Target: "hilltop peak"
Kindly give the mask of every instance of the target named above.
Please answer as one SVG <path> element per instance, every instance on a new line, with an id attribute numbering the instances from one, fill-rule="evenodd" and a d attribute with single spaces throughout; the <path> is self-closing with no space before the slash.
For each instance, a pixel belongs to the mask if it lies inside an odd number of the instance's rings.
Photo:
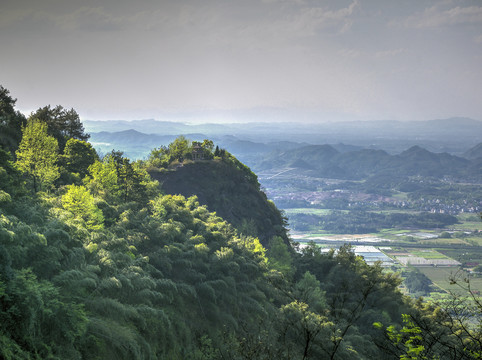
<path id="1" fill-rule="evenodd" d="M 258 237 L 265 247 L 273 236 L 280 236 L 288 243 L 288 238 L 281 213 L 267 198 L 260 188 L 257 178 L 250 169 L 226 152 L 226 158 L 200 161 L 188 161 L 169 170 L 159 171 L 151 170 L 150 174 L 153 179 L 158 180 L 166 194 L 180 194 L 186 197 L 197 196 L 200 203 L 207 206 L 209 210 L 215 212 L 238 229 L 241 233 Z"/>
<path id="2" fill-rule="evenodd" d="M 482 158 L 482 143 L 480 143 L 466 151 L 462 156 L 468 159 L 473 159 Z"/>
<path id="3" fill-rule="evenodd" d="M 432 154 L 431 152 L 420 146 L 416 145 L 415 145 L 404 151 L 400 154 L 402 156 L 410 154 Z"/>

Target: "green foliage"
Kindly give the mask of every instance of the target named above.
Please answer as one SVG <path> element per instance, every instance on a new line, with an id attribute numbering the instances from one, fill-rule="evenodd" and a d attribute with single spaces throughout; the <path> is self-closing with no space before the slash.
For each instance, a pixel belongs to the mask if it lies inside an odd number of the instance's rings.
<path id="1" fill-rule="evenodd" d="M 237 228 L 241 234 L 258 237 L 263 245 L 267 247 L 268 241 L 274 236 L 279 236 L 288 244 L 288 238 L 285 227 L 286 223 L 281 213 L 272 202 L 268 201 L 266 195 L 260 191 L 256 176 L 246 167 L 236 160 L 229 158 L 210 161 L 203 161 L 188 163 L 183 166 L 171 171 L 150 171 L 150 175 L 161 183 L 163 191 L 169 194 L 181 194 L 187 197 L 194 195 L 198 197 L 200 203 L 206 205 L 210 210 L 215 212 Z"/>
<path id="2" fill-rule="evenodd" d="M 149 196 L 156 193 L 157 183 L 151 181 L 149 176 L 139 163 L 131 163 L 129 159 L 123 157 L 121 152 L 112 151 L 112 153 L 104 157 L 103 161 L 97 161 L 89 167 L 90 178 L 86 179 L 86 184 L 93 194 L 97 195 L 103 198 L 107 201 L 117 204 L 133 201 L 143 204 L 147 203 Z"/>
<path id="3" fill-rule="evenodd" d="M 424 229 L 441 228 L 458 223 L 457 217 L 448 214 L 432 213 L 427 212 L 413 213 L 398 213 L 394 212 L 385 214 L 367 211 L 355 210 L 347 213 L 346 211 L 332 210 L 329 214 L 321 216 L 313 214 L 294 214 L 290 216 L 290 221 L 294 229 L 305 231 L 311 229 L 321 229 L 331 233 L 352 234 L 371 233 L 376 232 L 382 229 L 393 228 L 406 228 L 415 227 Z M 446 233 L 445 236 L 450 234 Z"/>
<path id="4" fill-rule="evenodd" d="M 177 138 L 171 143 L 170 143 L 168 147 L 169 153 L 169 162 L 176 160 L 181 161 L 185 159 L 191 159 L 191 150 L 190 141 L 181 135 Z"/>
<path id="5" fill-rule="evenodd" d="M 7 89 L 0 85 L 0 148 L 2 148 L 13 153 L 16 151 L 21 140 L 22 135 L 21 132 L 23 126 L 25 126 L 26 120 L 24 116 L 19 111 L 15 110 L 15 106 L 16 100 L 9 95 L 9 91 Z"/>
<path id="6" fill-rule="evenodd" d="M 70 138 L 67 142 L 61 159 L 67 171 L 73 173 L 78 173 L 81 178 L 85 177 L 88 173 L 89 167 L 93 164 L 99 159 L 97 154 L 95 150 L 90 143 L 81 140 Z"/>
<path id="7" fill-rule="evenodd" d="M 232 167 L 242 172 L 246 181 L 251 184 L 257 187 L 258 191 L 260 189 L 260 185 L 259 185 L 257 176 L 253 173 L 249 167 L 242 163 L 231 154 L 223 149 L 220 154 L 224 162 L 228 163 Z"/>
<path id="8" fill-rule="evenodd" d="M 325 254 L 313 243 L 295 253 L 291 250 L 282 215 L 260 190 L 255 174 L 224 150 L 216 150 L 218 157 L 211 161 L 184 164 L 183 170 L 166 171 L 172 178 L 163 179 L 166 190 L 170 180 L 200 196 L 160 195 L 157 182 L 152 181 L 141 162 L 133 162 L 114 151 L 99 161 L 89 145 L 79 140 L 67 140 L 62 160 L 66 171 L 86 175 L 84 185 L 70 184 L 30 197 L 22 196 L 18 175 L 7 153 L 0 151 L 0 358 L 16 359 L 325 359 L 383 358 L 389 348 L 397 357 L 404 354 L 413 358 L 443 354 L 440 348 L 429 348 L 426 340 L 438 335 L 455 350 L 451 354 L 481 354 L 476 331 L 463 332 L 465 322 L 447 325 L 458 307 L 446 312 L 423 305 L 410 303 L 398 290 L 400 277 L 384 272 L 380 265 L 369 266 L 347 246 Z M 31 120 L 25 128 L 23 142 L 30 138 L 47 142 L 29 142 L 42 152 L 56 142 L 47 132 L 46 123 Z M 187 158 L 186 139 L 180 138 L 174 145 L 159 152 L 160 162 Z M 34 168 L 34 155 L 22 143 L 17 153 L 17 167 L 28 173 Z M 373 328 L 373 323 L 390 324 L 389 331 Z M 213 143 L 205 140 L 201 146 L 212 154 Z M 411 314 L 411 322 L 401 321 L 404 313 Z M 56 185 L 52 176 L 43 186 Z M 208 206 L 202 205 L 201 196 L 209 199 Z M 464 334 L 459 344 L 453 334 Z M 57 169 L 54 160 L 46 169 Z M 72 134 L 60 131 L 65 140 Z"/>
<path id="9" fill-rule="evenodd" d="M 167 168 L 172 164 L 177 164 L 182 163 L 186 160 L 191 160 L 193 157 L 193 149 L 197 148 L 201 150 L 202 158 L 205 160 L 213 159 L 213 153 L 214 143 L 210 140 L 206 139 L 202 142 L 192 142 L 183 136 L 181 135 L 166 147 L 167 146 L 162 146 L 156 149 L 153 149 L 150 153 L 146 165 L 152 169 Z"/>
<path id="10" fill-rule="evenodd" d="M 382 273 L 381 268 L 368 266 L 347 247 L 324 255 L 314 245 L 305 249 L 290 262 L 290 254 L 281 238 L 273 238 L 267 254 L 256 238 L 237 234 L 235 229 L 192 197 L 187 199 L 178 195 L 161 195 L 151 200 L 148 208 L 116 207 L 120 214 L 105 228 L 85 225 L 86 221 L 62 221 L 62 210 L 81 218 L 93 204 L 93 196 L 82 186 L 70 185 L 63 196 L 50 196 L 52 222 L 44 221 L 43 229 L 26 224 L 14 217 L 1 216 L 0 224 L 0 296 L 2 324 L 0 338 L 4 358 L 31 358 L 35 356 L 57 358 L 147 359 L 154 358 L 218 359 L 224 357 L 236 359 L 332 359 L 372 358 L 384 353 L 376 347 L 376 330 L 370 325 L 374 322 L 398 324 L 399 310 L 404 308 L 402 297 L 397 291 L 398 279 Z M 278 271 L 272 271 L 273 261 L 292 267 L 293 282 Z M 12 280 L 24 285 L 12 287 Z M 19 307 L 19 312 L 9 311 L 15 306 Z M 12 323 L 23 324 L 13 330 Z"/>
<path id="11" fill-rule="evenodd" d="M 63 152 L 65 146 L 68 140 L 72 138 L 86 141 L 90 137 L 85 132 L 79 116 L 77 112 L 73 108 L 68 110 L 59 105 L 53 108 L 49 105 L 38 109 L 30 115 L 29 120 L 34 119 L 39 120 L 47 125 L 49 135 L 53 136 L 57 141 L 61 152 Z"/>
<path id="12" fill-rule="evenodd" d="M 388 320 L 395 323 L 399 321 L 399 311 L 405 307 L 404 302 L 398 290 L 400 280 L 396 275 L 384 273 L 380 265 L 370 266 L 365 263 L 362 258 L 355 255 L 349 246 L 343 246 L 339 250 L 324 254 L 314 243 L 300 250 L 301 254 L 296 258 L 297 272 L 294 277 L 300 279 L 304 277 L 303 282 L 315 283 L 309 279 L 313 276 L 320 281 L 320 288 L 324 292 L 323 301 L 326 305 L 326 310 L 329 314 L 328 319 L 335 325 L 330 328 L 330 337 L 331 341 L 320 345 L 323 352 L 331 357 L 349 358 L 366 357 L 371 357 L 378 352 L 375 343 L 376 334 L 371 326 L 374 321 Z M 354 348 L 359 355 L 354 356 Z M 308 270 L 311 276 L 305 275 Z M 359 347 L 356 343 L 365 344 Z"/>
<path id="13" fill-rule="evenodd" d="M 307 304 L 317 311 L 317 312 L 322 313 L 327 307 L 325 295 L 325 292 L 321 290 L 321 283 L 308 270 L 299 281 L 295 284 L 294 289 L 294 293 L 296 298 Z"/>
<path id="14" fill-rule="evenodd" d="M 162 146 L 160 147 L 152 150 L 149 155 L 147 162 L 148 166 L 151 168 L 167 168 L 170 163 L 169 150 L 166 146 Z"/>
<path id="15" fill-rule="evenodd" d="M 317 343 L 322 338 L 330 338 L 330 329 L 334 324 L 328 321 L 326 317 L 310 310 L 307 304 L 299 301 L 295 301 L 281 307 L 281 313 L 285 323 L 282 326 L 282 333 L 288 342 L 292 342 L 295 347 L 289 350 L 294 353 L 299 354 L 301 359 L 315 358 L 313 352 L 318 354 L 318 356 L 322 354 Z"/>
<path id="16" fill-rule="evenodd" d="M 10 153 L 8 153 L 2 149 L 0 149 L 0 190 L 2 193 L 0 202 L 6 203 L 10 201 L 14 195 L 24 193 L 23 182 L 20 175 L 21 175 L 14 165 L 11 158 Z"/>
<path id="17" fill-rule="evenodd" d="M 212 154 L 214 146 L 214 145 L 213 141 L 208 139 L 204 139 L 201 145 L 202 148 L 206 151 L 206 155 L 211 155 L 212 158 Z"/>
<path id="18" fill-rule="evenodd" d="M 244 247 L 252 254 L 258 258 L 263 263 L 267 263 L 268 260 L 266 256 L 266 249 L 263 247 L 258 238 L 252 237 L 248 237 L 242 236 L 240 240 L 238 241 L 243 244 L 241 245 Z"/>
<path id="19" fill-rule="evenodd" d="M 269 266 L 273 269 L 281 272 L 286 276 L 291 277 L 294 273 L 293 261 L 292 256 L 286 244 L 281 237 L 275 236 L 268 243 L 268 249 L 267 253 Z"/>
<path id="20" fill-rule="evenodd" d="M 394 345 L 402 348 L 402 352 L 399 356 L 400 359 L 405 360 L 428 359 L 424 354 L 425 348 L 423 344 L 422 331 L 420 328 L 415 325 L 410 316 L 406 314 L 402 314 L 403 322 L 404 326 L 398 331 L 393 325 L 388 327 L 386 330 L 388 338 Z M 383 324 L 377 322 L 373 325 L 379 329 L 383 328 Z"/>
<path id="21" fill-rule="evenodd" d="M 47 281 L 40 281 L 28 270 L 13 271 L 6 282 L 3 294 L 0 295 L 0 340 L 3 344 L 0 348 L 0 356 L 5 359 L 30 358 L 49 358 L 53 359 L 80 358 L 80 354 L 75 345 L 85 332 L 86 318 L 82 307 L 69 301 L 62 300 L 57 288 Z"/>
<path id="22" fill-rule="evenodd" d="M 424 296 L 430 293 L 431 289 L 430 286 L 432 282 L 422 273 L 416 268 L 412 268 L 409 272 L 404 281 L 404 283 L 407 287 L 410 292 L 416 294 L 420 296 Z"/>
<path id="23" fill-rule="evenodd" d="M 63 195 L 61 199 L 63 208 L 70 212 L 74 219 L 82 221 L 88 229 L 102 229 L 103 227 L 104 218 L 102 212 L 95 204 L 94 198 L 87 189 L 83 186 L 70 185 L 65 195 Z"/>
<path id="24" fill-rule="evenodd" d="M 477 297 L 468 292 L 466 297 L 453 294 L 443 302 L 439 303 L 427 302 L 418 299 L 409 310 L 411 314 L 402 314 L 403 323 L 397 326 L 391 325 L 386 328 L 379 322 L 375 322 L 374 326 L 380 333 L 377 343 L 384 353 L 403 359 L 480 359 L 481 353 L 481 343 L 482 335 L 480 329 L 480 303 Z M 466 291 L 471 287 L 466 288 L 462 286 Z M 471 296 L 474 301 L 470 301 Z"/>
<path id="25" fill-rule="evenodd" d="M 16 166 L 23 172 L 32 177 L 35 192 L 41 189 L 49 189 L 59 176 L 59 169 L 57 165 L 58 155 L 58 145 L 55 139 L 47 134 L 47 125 L 37 120 L 29 120 L 27 124 L 22 130 L 22 140 L 16 153 L 17 157 Z"/>

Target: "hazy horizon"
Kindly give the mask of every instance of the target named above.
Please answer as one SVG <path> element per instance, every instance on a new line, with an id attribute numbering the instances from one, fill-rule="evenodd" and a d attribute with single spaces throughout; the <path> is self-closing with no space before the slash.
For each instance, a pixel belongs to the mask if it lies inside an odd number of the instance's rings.
<path id="1" fill-rule="evenodd" d="M 200 113 L 179 113 L 168 115 L 162 115 L 157 118 L 152 117 L 127 119 L 119 118 L 106 118 L 102 119 L 84 118 L 81 117 L 81 121 L 94 122 L 99 121 L 103 122 L 116 121 L 134 122 L 151 121 L 182 124 L 195 126 L 200 125 L 218 125 L 253 124 L 270 123 L 277 124 L 277 123 L 313 125 L 320 124 L 348 123 L 353 122 L 357 123 L 380 122 L 400 122 L 404 123 L 415 122 L 422 122 L 460 120 L 473 120 L 477 122 L 482 122 L 482 120 L 468 117 L 458 116 L 452 116 L 444 118 L 422 119 L 362 119 L 354 117 L 344 116 L 334 116 L 334 117 L 319 115 L 312 112 L 309 116 L 305 116 L 302 120 L 294 117 L 294 111 L 290 110 L 285 114 L 281 114 L 284 109 L 275 109 L 274 114 L 261 111 L 255 115 L 249 116 L 240 115 L 235 112 L 226 112 L 221 116 L 218 111 L 212 114 Z"/>
<path id="2" fill-rule="evenodd" d="M 482 121 L 482 2 L 466 0 L 413 0 L 404 2 L 373 0 L 249 0 L 238 2 L 215 0 L 204 1 L 142 0 L 137 2 L 110 0 L 62 1 L 4 0 L 0 6 L 0 44 L 3 55 L 0 61 L 0 82 L 17 100 L 17 109 L 27 114 L 47 104 L 75 108 L 83 120 L 135 120 L 148 119 L 197 123 L 211 123 L 265 121 L 294 121 L 313 122 L 383 120 L 413 121 L 465 117 Z"/>

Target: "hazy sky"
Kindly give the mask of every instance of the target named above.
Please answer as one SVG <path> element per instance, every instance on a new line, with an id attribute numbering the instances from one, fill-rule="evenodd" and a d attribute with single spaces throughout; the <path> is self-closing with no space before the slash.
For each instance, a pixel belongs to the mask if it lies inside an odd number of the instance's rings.
<path id="1" fill-rule="evenodd" d="M 342 118 L 415 120 L 464 116 L 482 120 L 482 1 L 430 0 L 94 0 L 0 0 L 0 83 L 18 99 L 17 106 L 21 111 L 29 111 L 48 104 L 75 108 L 83 119 L 134 119 L 147 118 L 166 119 L 177 114 L 247 114 L 267 109 L 286 110 L 291 114 L 309 112 L 318 114 L 322 121 Z"/>

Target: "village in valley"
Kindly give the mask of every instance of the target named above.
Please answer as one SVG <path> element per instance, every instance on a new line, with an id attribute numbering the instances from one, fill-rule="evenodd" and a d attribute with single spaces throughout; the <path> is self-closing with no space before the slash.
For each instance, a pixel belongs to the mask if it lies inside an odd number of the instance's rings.
<path id="1" fill-rule="evenodd" d="M 403 192 L 392 189 L 391 193 L 381 188 L 379 192 L 363 190 L 363 181 L 358 182 L 312 177 L 294 169 L 285 168 L 258 173 L 259 180 L 268 196 L 282 209 L 289 220 L 291 237 L 301 249 L 313 242 L 325 251 L 338 248 L 343 245 L 350 244 L 357 255 L 362 256 L 369 265 L 379 264 L 387 270 L 400 273 L 404 279 L 410 279 L 417 274 L 422 280 L 415 282 L 404 282 L 401 289 L 409 295 L 440 298 L 454 289 L 454 277 L 471 278 L 472 292 L 480 292 L 482 288 L 482 252 L 479 247 L 482 243 L 482 225 L 480 215 L 482 204 L 478 193 L 469 194 L 461 185 L 445 180 L 442 186 L 451 186 L 459 191 L 459 197 L 447 192 L 448 196 L 430 194 Z M 356 229 L 362 229 L 356 223 L 384 216 L 416 216 L 422 213 L 427 213 L 442 217 L 441 222 L 436 227 L 426 224 L 393 227 L 386 225 L 382 221 L 370 231 L 364 231 L 357 233 Z M 334 216 L 340 221 L 352 221 L 345 234 L 329 228 L 329 219 Z M 433 182 L 433 179 L 416 178 L 412 181 L 425 182 Z M 444 219 L 453 220 L 444 225 Z M 412 284 L 425 284 L 419 286 Z"/>

